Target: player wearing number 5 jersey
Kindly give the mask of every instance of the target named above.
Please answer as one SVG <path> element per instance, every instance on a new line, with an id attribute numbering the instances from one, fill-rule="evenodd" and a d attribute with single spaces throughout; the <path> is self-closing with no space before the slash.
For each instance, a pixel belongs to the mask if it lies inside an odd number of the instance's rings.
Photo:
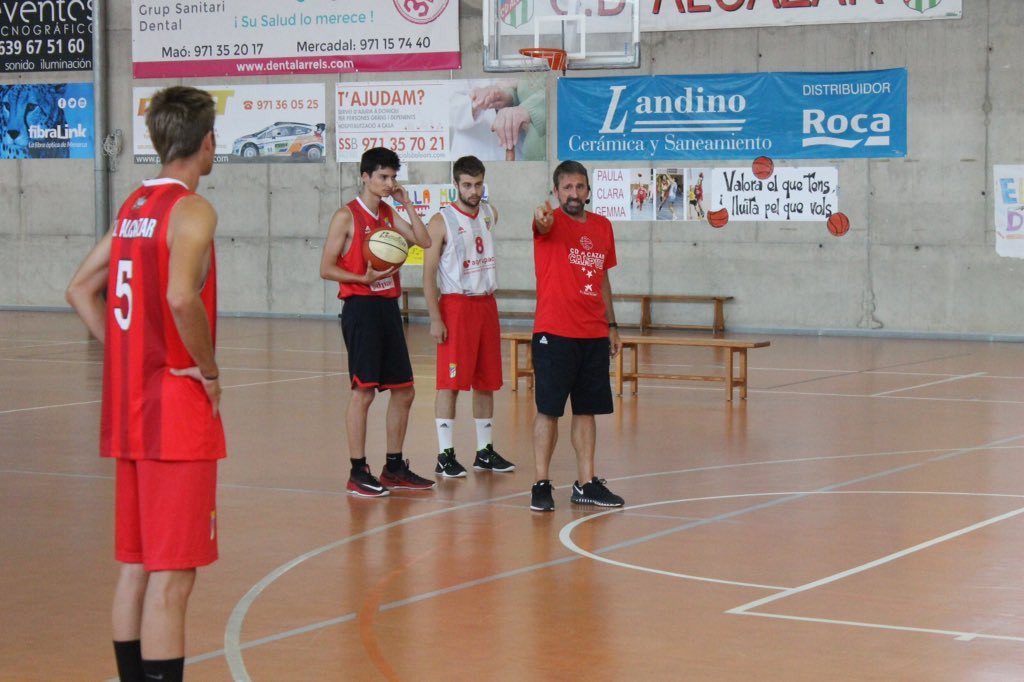
<path id="1" fill-rule="evenodd" d="M 169 87 L 153 96 L 146 117 L 149 134 L 163 164 L 158 178 L 144 182 L 124 203 L 111 229 L 88 255 L 70 282 L 66 297 L 104 347 L 104 375 L 100 435 L 101 456 L 116 458 L 115 558 L 123 563 L 113 603 L 113 635 L 119 675 L 122 680 L 183 679 L 185 611 L 197 568 L 217 560 L 216 509 L 216 462 L 226 454 L 219 408 L 221 391 L 214 353 L 216 302 L 216 278 L 213 239 L 217 218 L 212 205 L 195 193 L 200 177 L 211 172 L 216 148 L 214 133 L 215 104 L 209 93 L 189 87 Z"/>

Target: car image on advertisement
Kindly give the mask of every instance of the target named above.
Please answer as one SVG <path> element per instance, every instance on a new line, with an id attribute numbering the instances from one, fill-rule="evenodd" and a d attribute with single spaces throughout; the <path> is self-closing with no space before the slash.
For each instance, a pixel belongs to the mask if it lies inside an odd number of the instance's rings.
<path id="1" fill-rule="evenodd" d="M 312 124 L 293 122 L 277 122 L 256 132 L 237 138 L 232 145 L 232 154 L 250 160 L 254 160 L 264 157 L 283 157 L 303 159 L 311 161 L 320 161 L 323 157 L 325 148 L 323 140 L 324 123 Z"/>

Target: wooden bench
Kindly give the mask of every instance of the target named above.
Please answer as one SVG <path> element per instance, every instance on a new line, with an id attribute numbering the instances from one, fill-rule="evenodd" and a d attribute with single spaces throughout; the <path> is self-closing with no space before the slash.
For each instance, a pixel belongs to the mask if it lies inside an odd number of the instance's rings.
<path id="1" fill-rule="evenodd" d="M 684 329 L 689 330 L 709 330 L 717 335 L 725 332 L 724 311 L 724 303 L 734 300 L 732 296 L 613 293 L 613 300 L 640 304 L 641 312 L 639 322 L 635 323 L 619 320 L 620 326 L 638 328 L 641 334 L 646 334 L 651 330 Z M 677 304 L 713 304 L 713 319 L 711 325 L 657 323 L 653 321 L 652 305 L 656 303 Z M 410 316 L 427 316 L 428 312 L 425 307 L 419 308 L 410 308 L 409 297 L 423 298 L 423 288 L 403 287 L 401 306 L 401 312 L 404 320 L 408 322 Z M 499 299 L 520 299 L 535 300 L 535 291 L 520 289 L 499 289 L 494 295 Z M 506 319 L 534 319 L 534 310 L 499 310 L 499 317 Z"/>
<path id="2" fill-rule="evenodd" d="M 725 383 L 726 401 L 732 401 L 734 389 L 738 387 L 741 401 L 747 399 L 747 350 L 769 346 L 771 342 L 715 338 L 699 338 L 632 336 L 621 336 L 622 350 L 614 358 L 615 394 L 622 396 L 624 383 L 632 382 L 633 394 L 637 394 L 639 379 L 648 378 L 688 381 L 712 381 Z M 677 346 L 721 348 L 729 352 L 721 374 L 705 375 L 693 375 L 640 372 L 638 368 L 638 352 L 640 346 Z M 520 377 L 526 377 L 528 390 L 533 390 L 532 350 L 531 346 L 532 334 L 524 332 L 508 332 L 501 335 L 501 339 L 510 341 L 510 376 L 513 382 L 511 390 L 516 391 Z M 526 345 L 525 364 L 519 365 L 519 345 Z M 625 368 L 624 357 L 628 350 L 632 353 L 629 369 Z M 738 368 L 733 358 L 738 355 L 739 359 Z"/>

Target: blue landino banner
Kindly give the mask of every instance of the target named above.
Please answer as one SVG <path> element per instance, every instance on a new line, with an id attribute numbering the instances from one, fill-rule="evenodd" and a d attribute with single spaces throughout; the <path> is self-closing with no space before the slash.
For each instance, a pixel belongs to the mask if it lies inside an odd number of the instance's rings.
<path id="1" fill-rule="evenodd" d="M 751 159 L 763 155 L 774 159 L 902 157 L 906 155 L 907 73 L 902 69 L 833 73 L 771 73 L 558 79 L 558 157 L 584 160 L 620 160 Z"/>

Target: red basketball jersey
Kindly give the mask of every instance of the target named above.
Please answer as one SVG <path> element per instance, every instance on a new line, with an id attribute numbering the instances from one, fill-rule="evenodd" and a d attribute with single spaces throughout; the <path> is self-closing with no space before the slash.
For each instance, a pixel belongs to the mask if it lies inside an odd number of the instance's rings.
<path id="1" fill-rule="evenodd" d="M 107 299 L 100 447 L 101 456 L 131 459 L 182 460 L 220 459 L 226 455 L 222 421 L 212 416 L 211 404 L 201 383 L 191 378 L 172 376 L 170 368 L 187 368 L 195 364 L 179 335 L 167 302 L 169 250 L 167 236 L 170 213 L 177 201 L 193 193 L 177 180 L 161 179 L 144 182 L 121 207 L 112 234 Z M 215 339 L 216 317 L 216 280 L 215 261 L 211 246 L 210 268 L 200 295 Z"/>
<path id="2" fill-rule="evenodd" d="M 541 234 L 534 229 L 534 246 L 537 298 L 534 333 L 545 332 L 571 338 L 599 338 L 609 336 L 602 291 L 602 284 L 607 271 L 617 264 L 612 224 L 604 217 L 587 211 L 585 222 L 581 223 L 568 216 L 560 208 L 555 210 L 553 226 L 547 234 Z"/>
<path id="3" fill-rule="evenodd" d="M 379 229 L 394 230 L 392 207 L 384 201 L 379 202 L 378 213 L 375 217 L 358 197 L 346 204 L 353 217 L 353 232 L 352 241 L 347 252 L 338 258 L 337 265 L 345 270 L 357 274 L 365 274 L 367 270 L 367 262 L 363 252 L 363 244 L 370 233 Z M 344 299 L 354 295 L 367 296 L 373 295 L 388 298 L 398 298 L 401 294 L 399 272 L 368 285 L 360 283 L 339 282 L 339 298 Z"/>

